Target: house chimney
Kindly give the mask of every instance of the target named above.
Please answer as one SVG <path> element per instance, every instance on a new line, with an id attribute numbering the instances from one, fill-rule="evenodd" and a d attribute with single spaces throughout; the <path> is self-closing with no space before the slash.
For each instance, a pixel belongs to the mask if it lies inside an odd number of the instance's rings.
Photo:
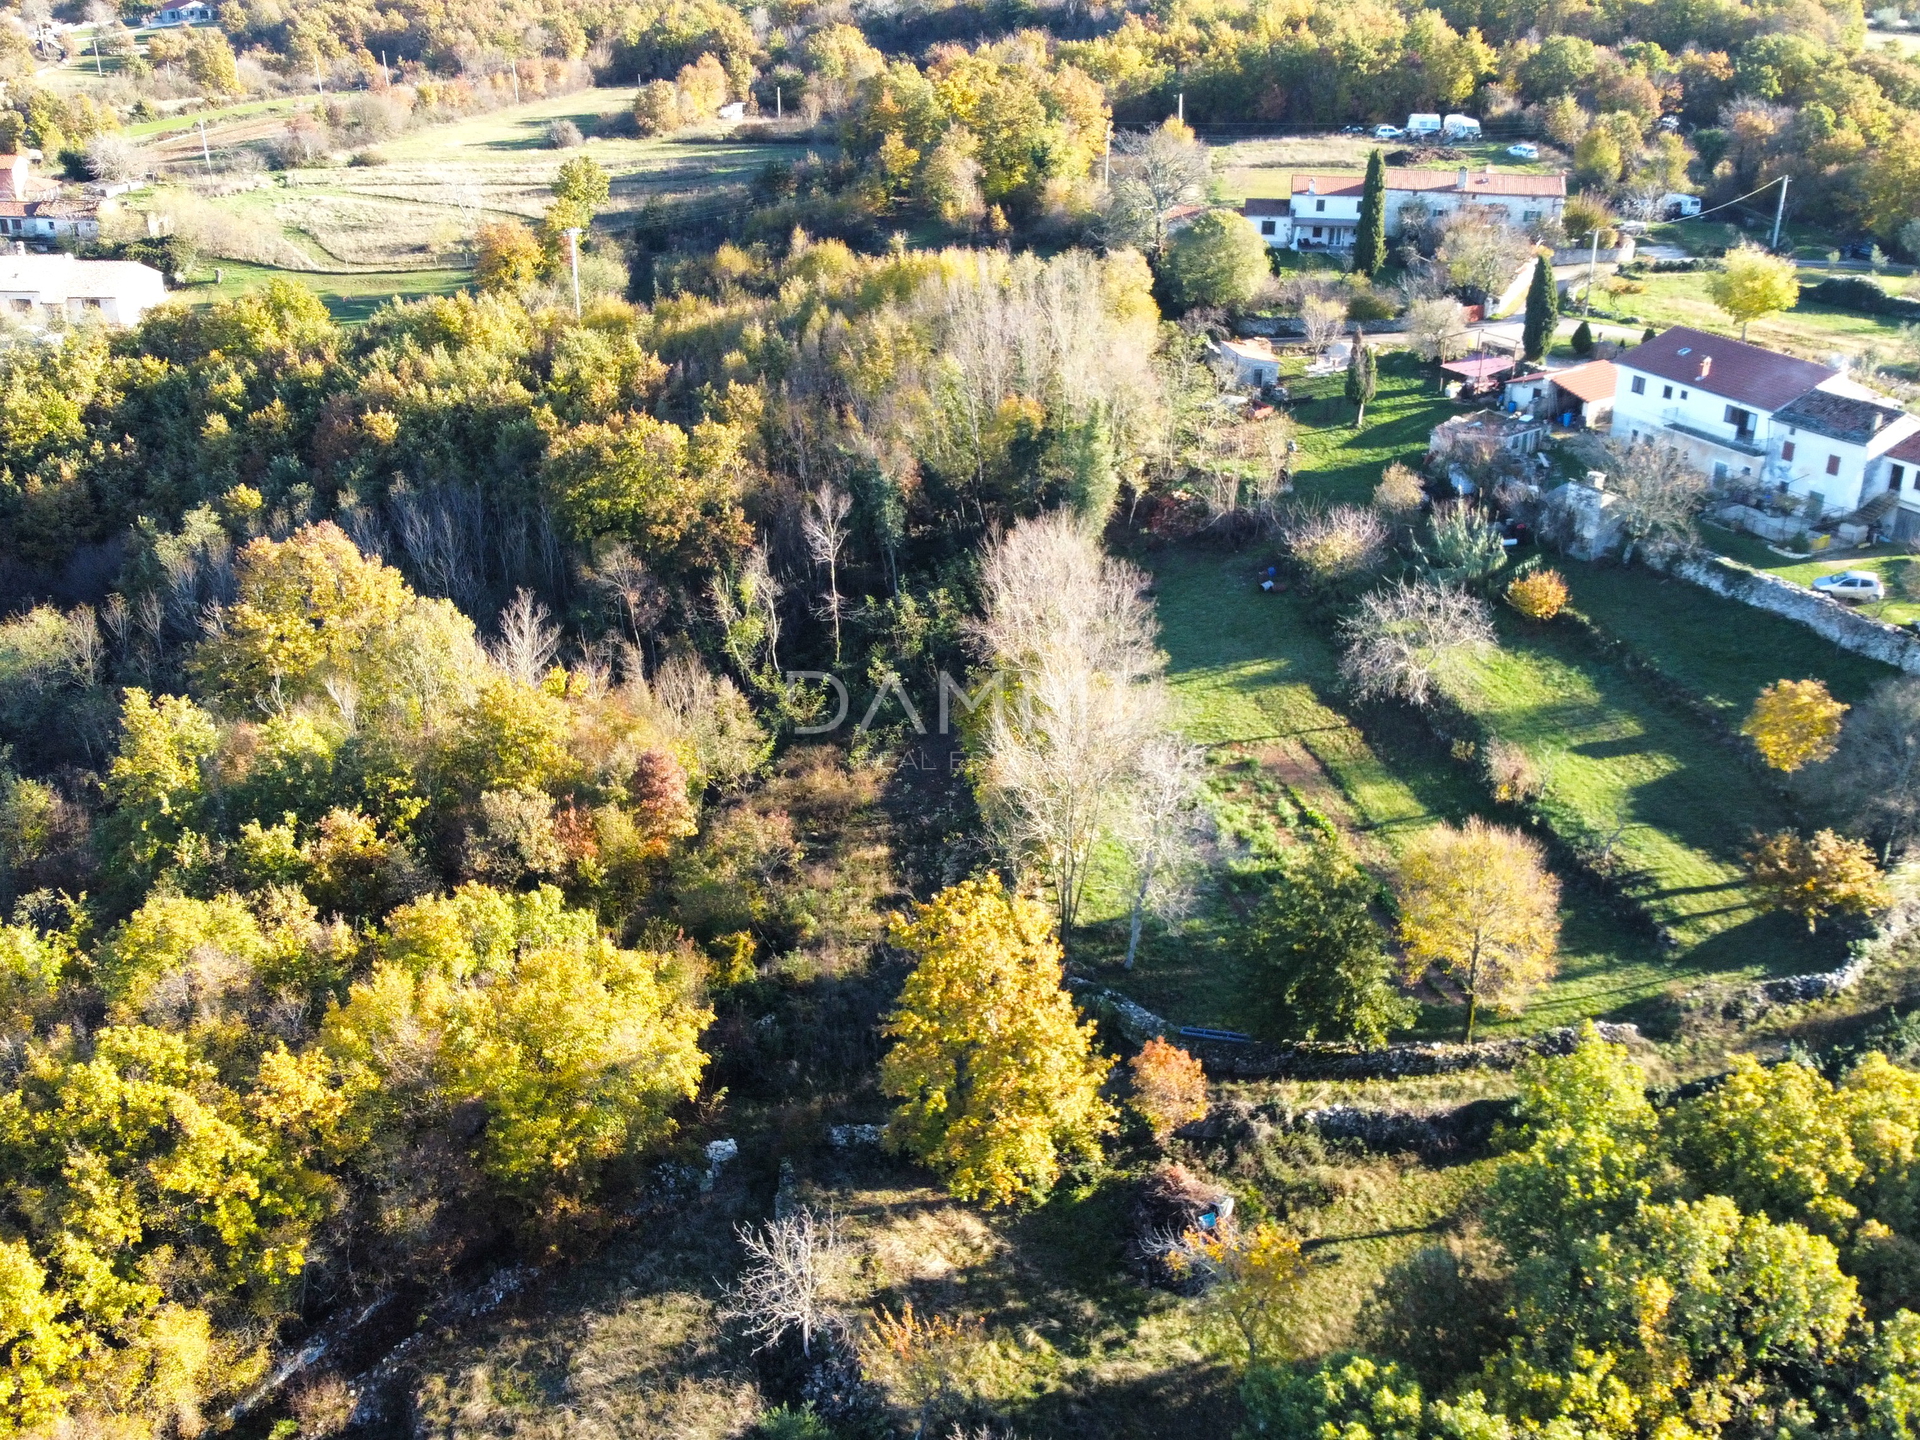
<path id="1" fill-rule="evenodd" d="M 1312 195 L 1317 194 L 1317 177 L 1309 176 L 1307 186 L 1307 194 Z"/>
<path id="2" fill-rule="evenodd" d="M 1705 380 L 1710 374 L 1712 359 L 1711 355 L 1703 355 L 1701 359 L 1698 379 Z"/>
<path id="3" fill-rule="evenodd" d="M 1457 184 L 1458 188 L 1464 191 L 1468 188 L 1470 177 L 1470 172 L 1468 168 L 1463 166 L 1459 169 Z"/>

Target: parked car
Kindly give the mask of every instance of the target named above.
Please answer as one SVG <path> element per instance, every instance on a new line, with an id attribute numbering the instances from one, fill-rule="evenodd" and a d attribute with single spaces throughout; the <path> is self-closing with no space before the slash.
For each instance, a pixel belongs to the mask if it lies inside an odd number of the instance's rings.
<path id="1" fill-rule="evenodd" d="M 1538 147 L 1532 143 L 1521 142 L 1509 146 L 1506 150 L 1507 155 L 1520 159 L 1531 160 L 1537 159 L 1540 153 Z"/>
<path id="2" fill-rule="evenodd" d="M 1341 128 L 1340 135 L 1361 136 L 1367 134 L 1367 128 L 1363 125 L 1349 125 Z"/>
<path id="3" fill-rule="evenodd" d="M 1388 124 L 1383 124 L 1376 127 L 1373 132 L 1374 138 L 1385 140 L 1402 138 L 1403 132 L 1401 128 Z"/>
<path id="4" fill-rule="evenodd" d="M 1885 599 L 1885 588 L 1880 576 L 1871 571 L 1849 570 L 1817 578 L 1811 587 L 1817 592 L 1839 601 L 1851 603 L 1877 602 Z"/>

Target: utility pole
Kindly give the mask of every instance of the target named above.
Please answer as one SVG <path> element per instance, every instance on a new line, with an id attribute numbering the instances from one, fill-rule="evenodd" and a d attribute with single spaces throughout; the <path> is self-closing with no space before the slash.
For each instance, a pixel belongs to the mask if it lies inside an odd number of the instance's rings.
<path id="1" fill-rule="evenodd" d="M 581 317 L 581 300 L 578 267 L 578 244 L 581 231 L 580 227 L 568 227 L 564 231 L 569 240 L 573 296 L 576 320 Z"/>
<path id="2" fill-rule="evenodd" d="M 208 175 L 212 174 L 211 164 L 206 132 L 206 119 L 201 119 L 196 122 L 202 142 L 203 154 L 203 159 Z"/>
<path id="3" fill-rule="evenodd" d="M 97 77 L 103 74 L 101 63 L 99 36 L 99 26 L 96 22 L 92 39 L 96 63 L 96 71 Z"/>
<path id="4" fill-rule="evenodd" d="M 1770 248 L 1777 251 L 1784 210 L 1784 205 L 1790 176 L 1783 174 L 1780 180 L 1780 192 L 1778 198 Z"/>
<path id="5" fill-rule="evenodd" d="M 514 102 L 517 107 L 520 103 L 520 88 L 518 82 L 518 63 L 517 59 L 512 62 L 512 73 L 514 96 Z"/>
<path id="6" fill-rule="evenodd" d="M 383 76 L 383 83 L 387 86 L 391 86 L 392 80 L 388 65 L 386 51 L 383 49 L 381 53 L 381 65 Z"/>
<path id="7" fill-rule="evenodd" d="M 776 84 L 776 121 L 783 120 L 783 107 L 781 86 Z"/>
<path id="8" fill-rule="evenodd" d="M 1180 123 L 1184 124 L 1184 91 L 1178 93 L 1178 118 Z"/>
<path id="9" fill-rule="evenodd" d="M 1105 151 L 1103 167 L 1103 184 L 1110 186 L 1111 176 L 1111 157 L 1113 126 L 1110 119 L 1106 125 L 1105 146 Z"/>

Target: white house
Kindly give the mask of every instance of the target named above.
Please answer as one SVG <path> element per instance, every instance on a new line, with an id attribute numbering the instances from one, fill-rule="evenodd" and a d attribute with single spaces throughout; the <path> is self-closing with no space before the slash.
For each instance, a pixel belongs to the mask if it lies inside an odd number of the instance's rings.
<path id="1" fill-rule="evenodd" d="M 1261 198 L 1244 200 L 1242 214 L 1255 226 L 1269 249 L 1293 248 L 1293 226 L 1290 200 Z"/>
<path id="2" fill-rule="evenodd" d="M 159 270 L 134 262 L 81 260 L 67 253 L 39 255 L 0 254 L 0 310 L 26 324 L 43 325 L 58 314 L 76 320 L 92 316 L 116 325 L 135 326 L 147 311 L 167 300 L 164 280 Z"/>
<path id="3" fill-rule="evenodd" d="M 1279 360 L 1270 343 L 1263 339 L 1229 339 L 1216 341 L 1213 347 L 1223 360 L 1233 367 L 1236 379 L 1239 383 L 1260 387 L 1277 383 L 1279 375 Z"/>
<path id="4" fill-rule="evenodd" d="M 0 200 L 0 241 L 19 240 L 51 241 L 64 237 L 86 240 L 97 239 L 99 234 L 98 202 L 55 199 L 32 201 Z"/>
<path id="5" fill-rule="evenodd" d="M 1914 433 L 1901 440 L 1882 455 L 1868 482 L 1871 487 L 1876 481 L 1884 485 L 1884 492 L 1894 496 L 1894 507 L 1880 518 L 1880 525 L 1897 540 L 1910 541 L 1920 537 L 1920 433 Z"/>
<path id="6" fill-rule="evenodd" d="M 1385 208 L 1388 234 L 1400 231 L 1402 209 L 1417 203 L 1428 215 L 1478 207 L 1518 228 L 1561 213 L 1567 196 L 1565 175 L 1495 173 L 1490 166 L 1478 172 L 1464 167 L 1454 170 L 1386 169 Z M 1243 213 L 1258 226 L 1270 246 L 1286 245 L 1295 249 L 1351 249 L 1365 185 L 1363 173 L 1295 173 L 1284 213 L 1278 201 L 1247 201 Z M 1290 234 L 1283 234 L 1282 218 L 1290 222 Z"/>
<path id="7" fill-rule="evenodd" d="M 1617 356 L 1612 434 L 1633 439 L 1657 439 L 1678 447 L 1717 482 L 1742 481 L 1804 498 L 1810 512 L 1853 513 L 1892 483 L 1890 452 L 1920 431 L 1920 417 L 1912 416 L 1830 368 L 1687 327 L 1676 327 Z M 1901 479 L 1911 485 L 1911 469 Z"/>
<path id="8" fill-rule="evenodd" d="M 151 27 L 212 23 L 214 16 L 213 7 L 199 0 L 189 0 L 189 3 L 166 7 L 146 17 L 144 22 Z"/>

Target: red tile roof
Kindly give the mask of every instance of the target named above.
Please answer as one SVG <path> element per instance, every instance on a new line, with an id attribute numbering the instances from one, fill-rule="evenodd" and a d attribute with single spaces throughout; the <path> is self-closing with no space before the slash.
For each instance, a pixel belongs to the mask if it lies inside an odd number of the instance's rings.
<path id="1" fill-rule="evenodd" d="M 1886 452 L 1887 457 L 1895 460 L 1920 463 L 1920 430 L 1905 438 Z"/>
<path id="2" fill-rule="evenodd" d="M 1552 383 L 1585 402 L 1591 402 L 1612 399 L 1616 391 L 1617 381 L 1616 368 L 1611 361 L 1597 361 L 1548 374 Z"/>
<path id="3" fill-rule="evenodd" d="M 1490 196 L 1564 197 L 1566 193 L 1565 175 L 1494 173 L 1484 170 L 1468 170 L 1465 189 L 1460 185 L 1460 169 L 1428 170 L 1388 168 L 1384 174 L 1387 190 L 1429 192 L 1445 191 Z M 1364 174 L 1348 173 L 1295 173 L 1292 178 L 1292 194 L 1312 193 L 1321 196 L 1360 196 L 1364 190 Z"/>
<path id="4" fill-rule="evenodd" d="M 1726 337 L 1679 325 L 1619 356 L 1618 365 L 1773 412 L 1839 373 L 1828 367 L 1782 355 Z"/>

